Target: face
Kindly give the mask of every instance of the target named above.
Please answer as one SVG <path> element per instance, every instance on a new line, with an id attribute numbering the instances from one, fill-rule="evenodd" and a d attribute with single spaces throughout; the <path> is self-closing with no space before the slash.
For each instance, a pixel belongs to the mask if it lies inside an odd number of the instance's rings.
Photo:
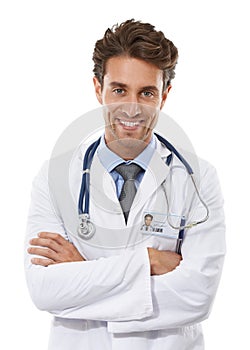
<path id="1" fill-rule="evenodd" d="M 146 226 L 150 226 L 152 221 L 152 218 L 148 216 L 146 216 L 145 219 L 145 224 Z"/>
<path id="2" fill-rule="evenodd" d="M 157 121 L 159 111 L 164 105 L 169 89 L 163 93 L 163 80 L 162 71 L 155 66 L 139 59 L 123 56 L 110 58 L 107 62 L 102 87 L 96 78 L 94 78 L 95 91 L 99 102 L 105 106 L 105 139 L 108 145 L 111 141 L 124 140 L 138 140 L 143 141 L 146 145 L 150 142 L 152 131 Z"/>

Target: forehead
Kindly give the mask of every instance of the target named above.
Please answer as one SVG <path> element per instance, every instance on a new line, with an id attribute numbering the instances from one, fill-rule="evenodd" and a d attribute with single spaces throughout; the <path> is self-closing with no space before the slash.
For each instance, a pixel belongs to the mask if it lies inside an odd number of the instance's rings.
<path id="1" fill-rule="evenodd" d="M 143 86 L 154 85 L 160 89 L 161 89 L 163 82 L 163 72 L 159 68 L 152 64 L 147 62 L 140 59 L 124 56 L 120 56 L 118 57 L 113 57 L 107 60 L 105 68 L 104 84 L 110 84 L 113 82 L 119 82 L 126 85 L 131 86 Z"/>

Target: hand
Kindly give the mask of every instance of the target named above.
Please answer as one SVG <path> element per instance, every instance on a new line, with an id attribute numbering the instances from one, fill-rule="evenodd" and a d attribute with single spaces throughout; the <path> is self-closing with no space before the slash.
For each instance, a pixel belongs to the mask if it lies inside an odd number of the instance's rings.
<path id="1" fill-rule="evenodd" d="M 152 248 L 148 248 L 148 251 L 151 269 L 151 275 L 159 275 L 167 273 L 173 271 L 180 263 L 182 259 L 181 255 L 171 251 L 161 250 L 163 251 Z"/>
<path id="2" fill-rule="evenodd" d="M 47 232 L 40 232 L 37 238 L 32 238 L 29 243 L 34 247 L 28 248 L 28 253 L 35 255 L 39 255 L 45 258 L 32 258 L 31 262 L 36 265 L 46 266 L 66 262 L 81 261 L 85 260 L 80 254 L 73 244 L 66 240 L 59 234 Z"/>

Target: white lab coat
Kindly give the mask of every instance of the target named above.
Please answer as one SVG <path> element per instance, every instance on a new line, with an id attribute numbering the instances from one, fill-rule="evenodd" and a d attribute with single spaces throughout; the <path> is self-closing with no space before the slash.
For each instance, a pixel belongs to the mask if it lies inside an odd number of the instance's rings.
<path id="1" fill-rule="evenodd" d="M 157 140 L 157 151 L 152 158 L 149 169 L 144 176 L 135 199 L 135 204 L 130 213 L 127 228 L 117 199 L 113 180 L 103 168 L 96 155 L 91 168 L 90 203 L 90 214 L 97 230 L 92 241 L 81 241 L 71 230 L 71 226 L 67 224 L 67 213 L 62 209 L 58 216 L 54 207 L 48 187 L 48 170 L 46 164 L 34 180 L 27 230 L 26 248 L 30 238 L 34 237 L 41 231 L 56 232 L 71 240 L 87 260 L 82 262 L 63 263 L 47 267 L 35 266 L 30 263 L 31 256 L 26 253 L 25 264 L 28 287 L 33 301 L 38 308 L 50 312 L 53 316 L 49 345 L 49 350 L 89 350 L 94 349 L 111 350 L 170 350 L 203 349 L 203 337 L 200 322 L 207 318 L 211 310 L 221 274 L 225 252 L 223 201 L 215 169 L 205 161 L 199 159 L 200 175 L 200 194 L 209 207 L 210 216 L 207 222 L 187 230 L 182 249 L 183 260 L 175 270 L 164 275 L 150 276 L 150 268 L 147 247 L 153 247 L 157 249 L 175 250 L 176 240 L 157 236 L 142 236 L 140 229 L 145 211 L 167 211 L 166 202 L 162 184 L 165 179 L 174 178 L 175 172 L 170 176 L 170 169 L 163 161 L 169 153 Z M 181 190 L 187 180 L 187 173 L 181 163 L 175 158 L 178 171 L 173 187 L 176 193 L 173 205 L 177 211 L 182 211 L 186 192 Z M 70 179 L 70 186 L 73 199 L 76 205 L 79 195 L 82 161 L 81 157 L 76 156 L 71 164 Z M 204 209 L 196 196 L 191 203 L 192 220 L 199 219 L 204 216 Z"/>

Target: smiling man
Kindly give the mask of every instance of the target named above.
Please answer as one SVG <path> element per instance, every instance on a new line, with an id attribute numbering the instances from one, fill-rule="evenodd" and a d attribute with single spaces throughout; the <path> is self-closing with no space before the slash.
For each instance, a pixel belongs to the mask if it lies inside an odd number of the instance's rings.
<path id="1" fill-rule="evenodd" d="M 106 73 L 101 84 L 97 77 L 94 77 L 94 82 L 96 94 L 99 102 L 106 106 L 105 123 L 106 121 L 105 138 L 106 143 L 113 152 L 118 153 L 127 159 L 134 159 L 149 143 L 152 137 L 152 132 L 157 122 L 159 111 L 164 105 L 170 86 L 163 92 L 163 75 L 162 71 L 154 65 L 146 62 L 138 58 L 131 58 L 124 53 L 122 56 L 111 58 L 107 61 L 105 68 Z M 128 153 L 126 155 L 126 146 Z"/>
<path id="2" fill-rule="evenodd" d="M 71 230 L 67 227 L 68 211 L 56 214 L 48 184 L 48 165 L 43 168 L 34 181 L 27 231 L 26 262 L 27 281 L 32 298 L 38 308 L 48 311 L 54 316 L 52 325 L 49 350 L 94 350 L 98 349 L 107 350 L 200 350 L 204 349 L 200 322 L 208 317 L 218 287 L 225 254 L 223 202 L 215 169 L 207 162 L 198 159 L 201 180 L 198 187 L 191 180 L 194 176 L 188 165 L 163 138 L 153 132 L 160 112 L 164 105 L 171 87 L 179 52 L 172 42 L 150 24 L 131 19 L 107 30 L 103 38 L 96 42 L 93 56 L 94 66 L 94 86 L 97 99 L 102 106 L 105 122 L 105 131 L 98 141 L 81 149 L 80 155 L 75 156 L 70 163 L 73 170 L 69 183 L 71 192 L 81 211 L 83 203 L 79 190 L 83 173 L 85 196 L 89 195 L 89 210 L 86 216 L 91 218 L 92 234 L 88 236 L 80 235 L 76 227 Z M 141 229 L 144 222 L 148 228 L 154 218 L 154 229 Z M 59 193 L 66 191 L 58 178 Z M 169 209 L 169 199 L 175 204 Z M 177 223 L 175 228 L 171 222 L 172 218 Z M 186 191 L 190 182 L 192 190 Z M 113 244 L 116 240 L 125 244 Z M 171 190 L 171 196 L 166 195 Z"/>

